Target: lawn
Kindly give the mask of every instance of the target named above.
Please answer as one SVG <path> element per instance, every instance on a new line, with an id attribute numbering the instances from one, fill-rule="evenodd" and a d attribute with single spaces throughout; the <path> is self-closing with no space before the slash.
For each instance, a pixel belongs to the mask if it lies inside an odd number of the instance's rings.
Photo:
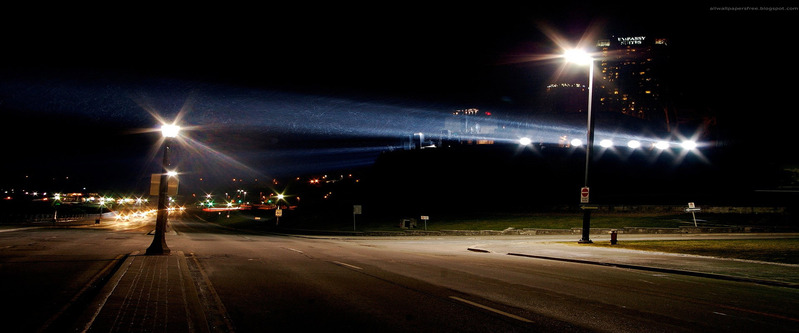
<path id="1" fill-rule="evenodd" d="M 729 240 L 661 240 L 655 241 L 619 241 L 616 245 L 612 245 L 608 242 L 596 242 L 590 246 L 597 246 L 632 249 L 637 250 L 690 254 L 726 258 L 731 258 L 795 264 L 799 264 L 799 238 L 788 238 L 784 239 L 751 239 Z"/>

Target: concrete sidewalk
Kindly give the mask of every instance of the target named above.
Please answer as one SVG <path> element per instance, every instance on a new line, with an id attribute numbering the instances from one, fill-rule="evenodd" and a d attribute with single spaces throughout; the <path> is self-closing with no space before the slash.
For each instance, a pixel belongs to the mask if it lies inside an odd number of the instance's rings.
<path id="1" fill-rule="evenodd" d="M 90 332 L 209 332 L 209 328 L 183 252 L 175 251 L 168 255 L 145 255 L 137 253 L 131 253 L 106 284 L 78 321 L 75 331 Z"/>
<path id="2" fill-rule="evenodd" d="M 799 288 L 799 265 L 738 259 L 720 258 L 685 254 L 632 250 L 620 248 L 599 247 L 582 244 L 562 243 L 557 241 L 545 242 L 538 240 L 519 240 L 510 242 L 488 242 L 469 247 L 471 251 L 499 253 L 535 259 L 552 260 L 658 272 L 663 273 L 697 276 L 725 280 L 747 282 L 776 286 Z M 599 237 L 592 240 L 596 242 L 609 242 L 608 238 Z M 701 237 L 704 235 L 692 235 L 692 237 Z"/>

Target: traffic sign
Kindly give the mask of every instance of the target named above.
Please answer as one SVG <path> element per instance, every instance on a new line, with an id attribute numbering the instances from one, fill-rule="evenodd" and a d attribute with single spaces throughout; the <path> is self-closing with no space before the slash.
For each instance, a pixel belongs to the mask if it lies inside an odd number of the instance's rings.
<path id="1" fill-rule="evenodd" d="M 582 187 L 581 190 L 580 202 L 583 203 L 589 203 L 589 187 Z"/>
<path id="2" fill-rule="evenodd" d="M 173 196 L 177 195 L 179 181 L 177 177 L 168 177 L 167 182 L 167 196 Z M 151 177 L 150 195 L 154 196 L 159 195 L 160 184 L 161 174 L 152 174 Z"/>

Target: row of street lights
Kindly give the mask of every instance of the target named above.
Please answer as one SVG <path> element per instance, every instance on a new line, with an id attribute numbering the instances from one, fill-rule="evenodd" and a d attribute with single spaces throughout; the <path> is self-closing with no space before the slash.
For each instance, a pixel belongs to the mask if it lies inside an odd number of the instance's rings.
<path id="1" fill-rule="evenodd" d="M 678 147 L 684 150 L 689 151 L 697 149 L 699 144 L 692 140 L 687 140 L 679 142 L 672 142 L 664 140 L 652 141 L 647 145 L 640 140 L 632 139 L 627 141 L 625 146 L 632 149 L 644 149 L 648 146 L 653 149 L 661 150 L 659 151 L 670 149 L 674 147 Z M 603 148 L 611 148 L 616 146 L 616 143 L 611 139 L 601 139 L 598 145 Z M 582 147 L 584 144 L 582 139 L 575 138 L 569 141 L 569 146 L 574 147 Z M 519 145 L 527 146 L 532 144 L 532 140 L 528 137 L 523 137 L 518 140 Z"/>

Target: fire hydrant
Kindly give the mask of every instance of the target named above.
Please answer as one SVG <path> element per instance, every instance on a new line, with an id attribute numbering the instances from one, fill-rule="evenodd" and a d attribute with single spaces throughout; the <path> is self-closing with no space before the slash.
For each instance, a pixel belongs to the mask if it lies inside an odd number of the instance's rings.
<path id="1" fill-rule="evenodd" d="M 611 230 L 610 234 L 611 238 L 610 240 L 610 244 L 613 245 L 617 244 L 617 231 L 615 230 Z"/>

